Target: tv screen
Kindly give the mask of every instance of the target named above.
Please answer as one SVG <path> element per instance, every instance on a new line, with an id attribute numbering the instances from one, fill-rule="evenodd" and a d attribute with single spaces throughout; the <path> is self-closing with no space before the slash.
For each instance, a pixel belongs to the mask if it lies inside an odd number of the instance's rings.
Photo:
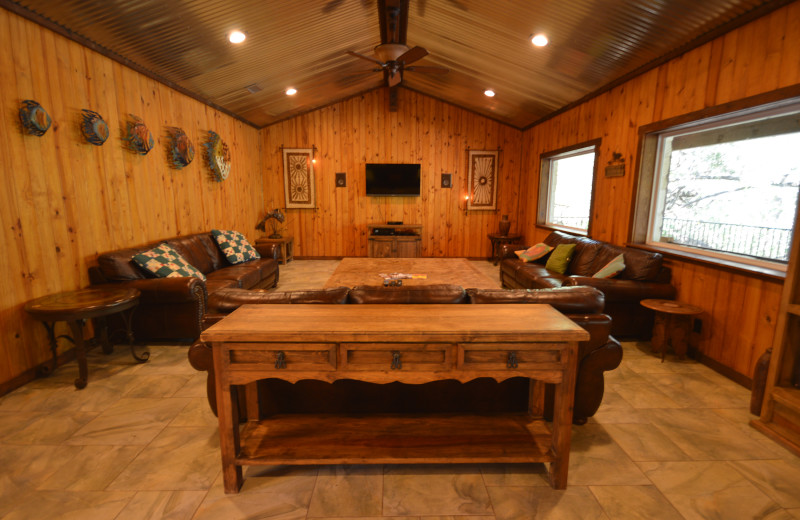
<path id="1" fill-rule="evenodd" d="M 420 164 L 384 164 L 366 163 L 366 194 L 370 196 L 420 196 Z"/>

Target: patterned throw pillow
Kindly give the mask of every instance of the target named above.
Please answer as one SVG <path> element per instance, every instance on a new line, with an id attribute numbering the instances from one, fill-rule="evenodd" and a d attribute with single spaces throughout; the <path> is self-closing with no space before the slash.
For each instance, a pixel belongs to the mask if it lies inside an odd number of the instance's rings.
<path id="1" fill-rule="evenodd" d="M 229 263 L 236 264 L 255 259 L 261 258 L 260 254 L 255 250 L 241 233 L 237 231 L 227 231 L 213 229 L 212 234 L 217 242 L 221 251 L 225 256 Z"/>
<path id="2" fill-rule="evenodd" d="M 539 243 L 533 246 L 532 246 L 526 250 L 520 250 L 515 252 L 519 258 L 525 262 L 531 262 L 541 258 L 548 254 L 553 248 L 544 243 Z"/>
<path id="3" fill-rule="evenodd" d="M 195 267 L 190 264 L 176 251 L 165 242 L 151 249 L 133 256 L 133 261 L 142 268 L 160 278 L 171 277 L 196 277 L 206 282 L 206 276 Z"/>
<path id="4" fill-rule="evenodd" d="M 626 266 L 625 266 L 623 254 L 621 254 L 613 259 L 596 273 L 593 276 L 593 278 L 612 278 L 624 270 Z"/>
<path id="5" fill-rule="evenodd" d="M 576 246 L 575 244 L 559 244 L 551 254 L 545 266 L 547 270 L 555 272 L 563 275 L 566 271 Z"/>

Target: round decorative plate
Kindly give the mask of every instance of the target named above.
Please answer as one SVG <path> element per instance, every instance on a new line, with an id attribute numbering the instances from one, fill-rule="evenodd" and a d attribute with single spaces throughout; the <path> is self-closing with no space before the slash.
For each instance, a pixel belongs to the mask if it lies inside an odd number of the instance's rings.
<path id="1" fill-rule="evenodd" d="M 84 136 L 88 143 L 98 146 L 101 146 L 107 139 L 109 135 L 109 131 L 108 126 L 101 116 L 96 112 L 82 108 L 82 116 L 83 120 L 81 125 L 81 129 Z"/>
<path id="2" fill-rule="evenodd" d="M 146 155 L 154 147 L 154 140 L 152 135 L 142 120 L 136 116 L 130 115 L 132 120 L 128 122 L 128 131 L 126 139 L 129 149 L 141 155 Z"/>
<path id="3" fill-rule="evenodd" d="M 172 166 L 177 169 L 181 169 L 191 163 L 194 157 L 194 148 L 190 139 L 182 129 L 173 127 L 169 129 L 171 141 L 169 149 L 169 159 Z"/>
<path id="4" fill-rule="evenodd" d="M 203 145 L 206 150 L 205 155 L 212 173 L 216 181 L 221 182 L 227 178 L 230 172 L 231 162 L 229 149 L 218 134 L 209 130 L 208 133 L 208 140 Z"/>
<path id="5" fill-rule="evenodd" d="M 23 128 L 26 133 L 31 135 L 40 136 L 44 135 L 51 125 L 51 118 L 38 102 L 31 100 L 23 100 L 19 113 L 20 120 Z"/>

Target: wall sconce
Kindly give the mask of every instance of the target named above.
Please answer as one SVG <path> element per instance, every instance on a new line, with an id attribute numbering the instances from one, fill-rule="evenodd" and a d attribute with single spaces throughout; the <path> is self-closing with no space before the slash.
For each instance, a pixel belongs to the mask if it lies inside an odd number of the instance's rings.
<path id="1" fill-rule="evenodd" d="M 312 158 L 311 160 L 312 164 L 316 164 L 317 163 L 316 156 L 317 149 L 315 145 L 312 145 Z"/>
<path id="2" fill-rule="evenodd" d="M 464 200 L 464 211 L 465 215 L 468 215 L 469 201 L 470 197 L 469 194 L 466 194 Z"/>

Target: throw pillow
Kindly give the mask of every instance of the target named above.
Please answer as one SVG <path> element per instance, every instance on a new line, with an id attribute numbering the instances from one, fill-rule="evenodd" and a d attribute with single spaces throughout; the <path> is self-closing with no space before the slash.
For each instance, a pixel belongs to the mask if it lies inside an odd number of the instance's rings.
<path id="1" fill-rule="evenodd" d="M 230 264 L 236 264 L 255 259 L 261 258 L 260 254 L 255 250 L 241 233 L 237 231 L 226 231 L 213 229 L 212 233 L 219 246 L 220 249 Z"/>
<path id="2" fill-rule="evenodd" d="M 548 254 L 553 248 L 544 243 L 539 243 L 533 246 L 532 246 L 526 250 L 520 250 L 515 252 L 519 258 L 525 262 L 531 262 L 541 258 Z"/>
<path id="3" fill-rule="evenodd" d="M 171 277 L 196 277 L 206 282 L 206 276 L 200 271 L 186 261 L 186 259 L 165 242 L 151 249 L 133 256 L 133 261 L 142 268 L 160 278 Z"/>
<path id="4" fill-rule="evenodd" d="M 593 278 L 612 278 L 624 270 L 626 266 L 625 266 L 623 254 L 620 254 L 609 262 L 596 273 L 593 276 Z"/>
<path id="5" fill-rule="evenodd" d="M 547 270 L 555 272 L 563 275 L 566 271 L 576 246 L 575 244 L 558 244 L 551 254 L 545 266 Z"/>

